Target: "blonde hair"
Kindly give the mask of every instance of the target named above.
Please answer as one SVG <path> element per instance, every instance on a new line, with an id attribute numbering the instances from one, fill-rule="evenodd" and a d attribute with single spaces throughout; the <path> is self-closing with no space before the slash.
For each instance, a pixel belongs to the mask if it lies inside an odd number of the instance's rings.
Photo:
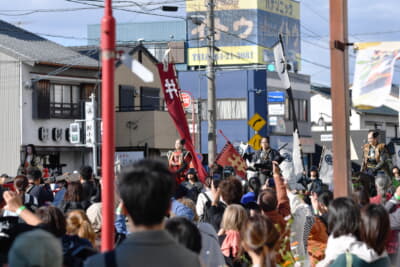
<path id="1" fill-rule="evenodd" d="M 246 210 L 240 205 L 236 204 L 230 204 L 232 205 L 228 205 L 224 212 L 223 217 L 221 223 L 221 229 L 227 230 L 231 230 L 240 231 L 244 223 L 247 221 L 248 217 Z"/>
<path id="2" fill-rule="evenodd" d="M 83 210 L 73 210 L 67 214 L 66 220 L 67 224 L 67 234 L 72 235 L 77 235 L 82 238 L 89 240 L 91 244 L 95 247 L 95 238 L 96 236 L 92 226 L 87 216 Z"/>

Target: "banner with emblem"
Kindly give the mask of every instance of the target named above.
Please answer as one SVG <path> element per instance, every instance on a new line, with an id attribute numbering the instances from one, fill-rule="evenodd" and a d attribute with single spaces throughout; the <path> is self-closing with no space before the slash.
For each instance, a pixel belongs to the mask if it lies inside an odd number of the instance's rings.
<path id="1" fill-rule="evenodd" d="M 332 185 L 333 181 L 333 155 L 332 150 L 325 147 L 324 148 L 323 152 L 321 156 L 319 174 L 320 178 L 325 184 Z"/>
<path id="2" fill-rule="evenodd" d="M 157 64 L 159 72 L 165 100 L 168 110 L 171 117 L 181 138 L 185 140 L 185 148 L 191 153 L 192 157 L 192 162 L 196 170 L 201 181 L 204 182 L 207 174 L 202 165 L 200 159 L 196 155 L 195 149 L 190 135 L 189 129 L 184 111 L 182 106 L 180 93 L 181 91 L 178 83 L 174 65 L 170 63 L 165 65 L 165 67 L 163 63 Z"/>
<path id="3" fill-rule="evenodd" d="M 245 160 L 241 157 L 237 150 L 234 147 L 228 140 L 227 142 L 220 153 L 219 154 L 216 159 L 216 163 L 222 166 L 231 166 L 234 168 L 237 175 L 245 179 L 246 177 L 246 168 L 247 168 Z"/>
<path id="4" fill-rule="evenodd" d="M 279 151 L 281 155 L 281 156 L 285 158 L 279 165 L 282 172 L 282 175 L 284 179 L 288 181 L 289 184 L 294 184 L 296 183 L 296 179 L 294 174 L 294 170 L 292 158 L 292 151 L 291 151 L 287 149 L 283 149 Z"/>

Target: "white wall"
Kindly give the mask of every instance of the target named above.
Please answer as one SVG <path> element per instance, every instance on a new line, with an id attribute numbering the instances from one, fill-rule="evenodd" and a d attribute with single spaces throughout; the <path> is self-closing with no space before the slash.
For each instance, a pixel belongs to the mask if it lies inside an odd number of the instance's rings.
<path id="1" fill-rule="evenodd" d="M 6 173 L 10 175 L 15 175 L 18 167 L 20 163 L 19 158 L 20 157 L 19 150 L 21 137 L 20 118 L 20 72 L 20 62 L 16 59 L 1 53 L 0 54 L 0 121 L 1 123 L 0 138 L 1 151 L 0 156 L 0 173 Z"/>

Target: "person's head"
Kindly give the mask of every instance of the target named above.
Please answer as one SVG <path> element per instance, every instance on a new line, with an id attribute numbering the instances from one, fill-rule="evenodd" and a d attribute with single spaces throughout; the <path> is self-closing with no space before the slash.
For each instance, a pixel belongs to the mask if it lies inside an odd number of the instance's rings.
<path id="1" fill-rule="evenodd" d="M 267 150 L 270 146 L 269 137 L 263 137 L 260 142 L 261 147 L 263 150 Z"/>
<path id="2" fill-rule="evenodd" d="M 317 198 L 320 211 L 323 213 L 325 213 L 328 209 L 329 206 L 333 199 L 333 194 L 331 191 L 327 190 L 323 190 L 317 194 Z"/>
<path id="3" fill-rule="evenodd" d="M 316 166 L 312 166 L 310 169 L 310 177 L 311 179 L 315 179 L 318 178 L 319 174 L 318 173 L 318 168 Z"/>
<path id="4" fill-rule="evenodd" d="M 177 150 L 181 150 L 183 149 L 184 141 L 180 139 L 177 139 L 175 142 L 175 149 Z"/>
<path id="5" fill-rule="evenodd" d="M 400 178 L 400 171 L 399 167 L 395 166 L 392 168 L 392 172 L 393 176 L 398 178 L 399 176 Z"/>
<path id="6" fill-rule="evenodd" d="M 187 175 L 186 173 L 188 181 L 195 182 L 199 181 L 198 180 L 197 176 L 196 171 L 194 168 L 190 168 L 187 173 Z"/>
<path id="7" fill-rule="evenodd" d="M 219 185 L 220 190 L 222 199 L 229 205 L 232 204 L 239 204 L 242 196 L 243 194 L 243 188 L 241 183 L 237 178 L 231 177 L 230 178 L 224 179 Z"/>
<path id="8" fill-rule="evenodd" d="M 358 238 L 359 237 L 360 215 L 360 210 L 358 205 L 350 198 L 341 197 L 333 200 L 329 206 L 328 213 L 328 231 L 336 238 L 340 236 L 347 235 L 352 235 Z"/>
<path id="9" fill-rule="evenodd" d="M 9 266 L 24 266 L 47 267 L 61 267 L 63 262 L 63 258 L 61 242 L 49 232 L 39 229 L 35 230 L 29 231 L 19 235 L 14 242 L 9 252 Z"/>
<path id="10" fill-rule="evenodd" d="M 243 206 L 236 204 L 231 204 L 233 205 L 228 205 L 224 212 L 221 223 L 221 229 L 228 230 L 240 231 L 244 223 L 247 221 L 248 217 L 247 213 Z"/>
<path id="11" fill-rule="evenodd" d="M 368 143 L 371 145 L 376 146 L 378 143 L 379 132 L 374 130 L 370 130 L 368 133 Z"/>
<path id="12" fill-rule="evenodd" d="M 248 186 L 251 191 L 255 193 L 256 197 L 259 195 L 261 188 L 261 183 L 259 178 L 257 177 L 254 177 L 250 178 L 248 182 Z"/>
<path id="13" fill-rule="evenodd" d="M 67 234 L 72 235 L 76 235 L 82 238 L 84 238 L 88 240 L 92 243 L 93 246 L 95 246 L 95 233 L 87 216 L 83 210 L 73 210 L 68 213 L 66 217 L 66 221 L 67 227 L 66 225 Z"/>
<path id="14" fill-rule="evenodd" d="M 199 218 L 197 214 L 196 208 L 196 204 L 192 199 L 185 197 L 182 198 L 178 200 L 179 202 L 187 207 L 193 212 L 194 216 L 192 219 L 192 221 L 197 222 Z"/>
<path id="15" fill-rule="evenodd" d="M 194 223 L 183 217 L 175 217 L 166 221 L 165 225 L 165 229 L 171 234 L 176 241 L 188 249 L 196 253 L 196 254 L 200 254 L 202 244 L 200 232 Z"/>
<path id="16" fill-rule="evenodd" d="M 9 178 L 9 176 L 5 173 L 3 174 L 1 174 L 0 177 L 0 185 L 7 183 L 6 182 Z"/>
<path id="17" fill-rule="evenodd" d="M 383 253 L 385 249 L 386 242 L 389 236 L 390 232 L 390 225 L 389 216 L 384 207 L 380 205 L 373 204 L 369 204 L 361 209 L 361 218 L 360 237 L 361 241 L 365 242 L 368 247 L 376 251 L 379 255 Z"/>
<path id="18" fill-rule="evenodd" d="M 279 248 L 279 243 L 280 235 L 276 228 L 268 217 L 259 215 L 254 216 L 249 218 L 242 228 L 241 231 L 242 246 L 250 255 L 255 254 L 262 260 L 260 266 L 266 266 L 271 267 L 276 266 L 275 262 L 275 258 L 276 252 Z"/>
<path id="19" fill-rule="evenodd" d="M 277 201 L 276 191 L 271 188 L 266 188 L 268 189 L 264 190 L 259 194 L 258 199 L 258 204 L 262 212 L 267 212 L 275 210 L 277 207 L 278 202 Z"/>
<path id="20" fill-rule="evenodd" d="M 169 213 L 171 198 L 174 191 L 174 180 L 169 170 L 167 165 L 160 161 L 152 159 L 145 159 L 136 162 L 130 167 L 124 170 L 118 178 L 117 183 L 117 187 L 122 201 L 130 217 L 135 225 L 152 226 L 161 224 L 163 217 Z"/>
<path id="21" fill-rule="evenodd" d="M 361 185 L 355 187 L 351 196 L 352 199 L 361 207 L 365 206 L 365 205 L 369 204 L 370 197 L 368 191 Z"/>
<path id="22" fill-rule="evenodd" d="M 32 144 L 28 144 L 27 146 L 26 144 L 25 150 L 25 154 L 28 155 L 37 155 L 35 146 Z"/>
<path id="23" fill-rule="evenodd" d="M 29 183 L 27 177 L 23 175 L 19 175 L 14 178 L 14 187 L 19 194 L 24 193 L 29 185 Z"/>
<path id="24" fill-rule="evenodd" d="M 377 192 L 377 194 L 381 196 L 385 196 L 386 193 L 389 187 L 390 187 L 389 180 L 386 176 L 378 174 L 375 179 L 375 184 Z"/>
<path id="25" fill-rule="evenodd" d="M 67 190 L 64 196 L 64 200 L 66 201 L 70 201 L 77 202 L 83 201 L 84 197 L 84 194 L 82 185 L 80 182 L 74 181 L 75 182 L 70 182 L 67 187 Z"/>
<path id="26" fill-rule="evenodd" d="M 40 184 L 41 179 L 42 175 L 42 173 L 39 168 L 35 167 L 30 167 L 27 169 L 27 173 L 26 175 L 30 184 Z"/>
<path id="27" fill-rule="evenodd" d="M 80 176 L 83 181 L 88 181 L 92 179 L 93 177 L 93 170 L 91 166 L 83 166 L 80 170 L 79 172 Z"/>
<path id="28" fill-rule="evenodd" d="M 102 204 L 100 201 L 99 203 L 95 203 L 93 204 L 87 209 L 86 214 L 92 226 L 95 233 L 97 233 L 101 232 L 102 222 Z"/>
<path id="29" fill-rule="evenodd" d="M 40 218 L 44 225 L 46 225 L 46 229 L 57 237 L 61 237 L 65 235 L 66 233 L 66 220 L 64 215 L 61 210 L 53 206 L 43 206 L 36 210 L 36 215 Z"/>

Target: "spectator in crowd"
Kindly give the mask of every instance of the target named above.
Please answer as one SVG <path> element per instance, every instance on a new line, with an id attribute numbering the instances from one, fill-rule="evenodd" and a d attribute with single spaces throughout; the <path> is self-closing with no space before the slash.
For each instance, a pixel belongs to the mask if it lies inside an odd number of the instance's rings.
<path id="1" fill-rule="evenodd" d="M 102 223 L 102 203 L 100 202 L 98 203 L 94 203 L 87 209 L 86 214 L 96 235 L 96 244 L 95 248 L 101 247 L 100 246 L 101 237 Z"/>
<path id="2" fill-rule="evenodd" d="M 66 226 L 67 234 L 72 235 L 76 235 L 82 238 L 88 239 L 94 248 L 96 246 L 95 239 L 95 233 L 90 222 L 88 218 L 83 210 L 73 210 L 68 213 L 66 217 L 67 227 Z"/>
<path id="3" fill-rule="evenodd" d="M 213 198 L 211 203 L 207 203 L 206 213 L 205 217 L 205 221 L 211 224 L 217 232 L 219 230 L 223 214 L 227 205 L 235 204 L 239 204 L 243 193 L 242 184 L 237 178 L 232 177 L 222 180 L 217 186 L 215 178 L 213 181 L 212 186 L 212 192 Z"/>
<path id="4" fill-rule="evenodd" d="M 385 250 L 385 245 L 388 238 L 389 237 L 390 227 L 389 217 L 383 206 L 375 204 L 370 204 L 361 209 L 361 215 L 360 238 L 363 243 L 353 244 L 346 253 L 339 255 L 335 261 L 329 266 L 332 267 L 350 266 L 357 267 L 366 266 L 383 267 L 390 266 L 390 260 Z"/>
<path id="5" fill-rule="evenodd" d="M 107 266 L 132 266 L 200 266 L 199 258 L 196 254 L 181 246 L 163 229 L 163 221 L 164 217 L 169 211 L 171 199 L 175 182 L 167 166 L 160 162 L 155 160 L 142 160 L 133 164 L 133 166 L 125 170 L 118 179 L 117 187 L 123 204 L 123 208 L 128 214 L 132 232 L 116 249 L 108 254 L 107 258 L 115 259 L 112 263 L 107 262 Z M 84 265 L 88 267 L 92 266 L 99 267 L 106 266 L 105 259 L 105 255 L 101 254 L 89 258 Z"/>
<path id="6" fill-rule="evenodd" d="M 18 196 L 25 207 L 32 211 L 36 210 L 38 207 L 38 199 L 33 196 L 26 193 L 26 191 L 29 185 L 28 180 L 25 176 L 21 175 L 14 178 L 14 187 Z M 18 214 L 9 210 L 5 210 L 3 214 L 3 216 L 13 216 L 18 217 Z"/>
<path id="7" fill-rule="evenodd" d="M 82 200 L 90 201 L 92 197 L 96 195 L 96 186 L 93 180 L 93 170 L 91 166 L 83 166 L 80 170 L 79 175 L 80 173 L 80 181 L 82 185 L 83 192 L 83 196 L 84 198 Z"/>
<path id="8" fill-rule="evenodd" d="M 64 199 L 59 203 L 58 208 L 65 214 L 66 214 L 70 211 L 74 210 L 79 209 L 86 211 L 87 208 L 89 207 L 90 203 L 89 201 L 85 199 L 82 184 L 78 182 L 72 182 L 68 184 L 66 194 L 65 192 Z"/>
<path id="9" fill-rule="evenodd" d="M 10 182 L 11 179 L 10 178 L 8 175 L 9 174 L 4 173 L 0 175 L 0 185 L 3 185 Z"/>
<path id="10" fill-rule="evenodd" d="M 258 177 L 253 177 L 249 179 L 248 184 L 249 192 L 248 192 L 242 196 L 241 200 L 241 204 L 246 205 L 251 202 L 256 203 L 257 203 L 257 199 L 259 194 L 261 190 L 261 183 Z"/>
<path id="11" fill-rule="evenodd" d="M 53 194 L 48 184 L 42 184 L 41 181 L 42 177 L 42 173 L 39 168 L 35 167 L 31 167 L 27 169 L 27 177 L 29 182 L 29 186 L 27 189 L 27 193 L 37 198 L 39 206 L 43 206 L 43 205 L 51 203 L 54 199 Z"/>
<path id="12" fill-rule="evenodd" d="M 322 190 L 323 184 L 322 180 L 319 177 L 318 167 L 314 166 L 311 166 L 310 170 L 310 174 L 308 178 L 306 175 L 304 175 L 296 182 L 299 183 L 309 192 L 318 192 Z"/>
<path id="13" fill-rule="evenodd" d="M 63 250 L 63 262 L 65 266 L 70 267 L 80 266 L 87 257 L 92 255 L 96 253 L 96 249 L 93 249 L 92 245 L 88 239 L 80 237 L 76 234 L 71 233 L 67 234 L 67 223 L 64 215 L 58 208 L 51 206 L 45 206 L 38 209 L 36 213 L 37 217 L 40 221 L 43 228 L 50 232 L 58 238 L 61 239 L 61 242 Z"/>
<path id="14" fill-rule="evenodd" d="M 386 247 L 392 262 L 396 266 L 400 265 L 399 246 L 399 240 L 400 218 L 400 187 L 397 188 L 391 199 L 385 203 L 385 208 L 389 215 L 391 231 L 388 242 Z"/>
<path id="15" fill-rule="evenodd" d="M 9 266 L 12 267 L 24 266 L 47 267 L 62 267 L 62 252 L 61 243 L 50 233 L 40 229 L 29 231 L 18 236 L 14 242 L 9 252 Z"/>
<path id="16" fill-rule="evenodd" d="M 200 254 L 201 248 L 201 235 L 198 229 L 195 224 L 194 224 L 188 219 L 184 217 L 175 217 L 166 221 L 165 225 L 165 229 L 173 236 L 176 241 L 188 249 L 192 251 L 197 254 Z"/>
<path id="17" fill-rule="evenodd" d="M 311 266 L 314 266 L 325 257 L 325 250 L 327 245 L 328 239 L 328 229 L 327 225 L 328 207 L 333 199 L 333 194 L 330 190 L 326 190 L 321 192 L 313 192 L 310 197 L 314 216 L 313 224 L 311 228 L 310 232 L 307 238 L 307 250 L 309 257 Z"/>
<path id="18" fill-rule="evenodd" d="M 222 253 L 228 266 L 237 266 L 238 263 L 234 263 L 241 260 L 239 258 L 241 249 L 241 244 L 240 231 L 242 227 L 246 222 L 248 218 L 247 213 L 243 206 L 236 204 L 230 204 L 225 210 L 222 220 L 221 224 L 221 228 L 218 233 Z"/>
<path id="19" fill-rule="evenodd" d="M 250 217 L 245 224 L 241 227 L 241 237 L 243 249 L 247 252 L 251 259 L 252 265 L 254 267 L 258 266 L 261 267 L 276 267 L 276 255 L 279 248 L 279 243 L 280 235 L 276 228 L 273 224 L 271 220 L 264 216 L 258 215 L 253 216 L 255 217 Z"/>
<path id="20" fill-rule="evenodd" d="M 375 178 L 375 184 L 377 195 L 375 196 L 370 198 L 370 203 L 376 204 L 380 204 L 384 205 L 384 203 L 391 198 L 392 195 L 388 192 L 390 188 L 390 182 L 388 178 L 386 177 L 384 173 L 378 173 L 376 177 Z"/>
<path id="21" fill-rule="evenodd" d="M 204 215 L 207 201 L 211 203 L 211 199 L 213 198 L 211 191 L 211 183 L 213 182 L 211 176 L 208 176 L 205 180 L 204 187 L 203 185 L 203 190 L 198 196 L 196 203 L 196 212 L 199 217 L 200 222 L 201 221 L 204 221 Z"/>
<path id="22" fill-rule="evenodd" d="M 367 191 L 363 185 L 358 185 L 353 188 L 353 193 L 352 191 L 351 198 L 361 207 L 362 207 L 369 204 L 370 203 L 370 199 L 368 191 Z"/>
<path id="23" fill-rule="evenodd" d="M 340 255 L 344 253 L 354 245 L 358 244 L 360 235 L 360 225 L 361 221 L 359 207 L 352 199 L 341 197 L 333 200 L 328 209 L 328 230 L 330 234 L 325 252 L 325 258 L 316 265 L 319 267 L 328 266 Z"/>
<path id="24" fill-rule="evenodd" d="M 281 236 L 281 246 L 285 252 L 283 253 L 289 252 L 290 250 L 289 238 L 290 230 L 285 219 L 290 213 L 290 208 L 289 199 L 287 195 L 287 190 L 283 180 L 281 176 L 279 167 L 277 162 L 273 162 L 273 177 L 276 188 L 276 190 L 269 188 L 261 192 L 258 198 L 258 204 L 260 208 L 262 214 L 270 219 L 276 227 Z M 279 254 L 277 260 L 279 264 L 283 259 Z"/>
<path id="25" fill-rule="evenodd" d="M 392 169 L 393 178 L 392 181 L 392 187 L 391 192 L 395 192 L 395 191 L 400 185 L 400 170 L 398 166 L 394 166 Z"/>
<path id="26" fill-rule="evenodd" d="M 184 217 L 197 224 L 197 227 L 201 235 L 201 246 L 200 257 L 202 266 L 213 267 L 225 266 L 225 260 L 221 251 L 216 231 L 209 223 L 198 222 L 198 217 L 196 213 L 196 208 L 192 200 L 187 198 L 183 198 L 178 201 L 173 201 L 172 206 L 171 216 L 180 216 Z"/>

